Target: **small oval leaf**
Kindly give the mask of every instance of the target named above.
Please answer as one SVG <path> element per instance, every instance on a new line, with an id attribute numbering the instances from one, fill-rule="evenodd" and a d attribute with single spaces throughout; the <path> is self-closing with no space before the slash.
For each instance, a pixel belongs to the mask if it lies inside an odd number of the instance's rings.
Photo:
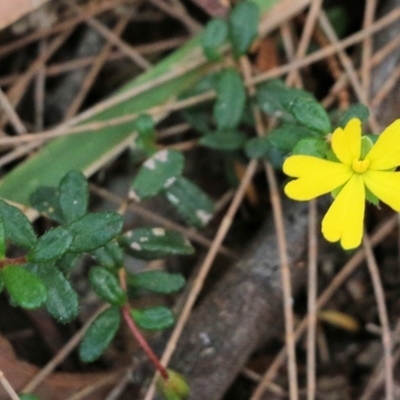
<path id="1" fill-rule="evenodd" d="M 16 304 L 26 309 L 34 309 L 38 308 L 46 301 L 47 293 L 45 286 L 39 278 L 31 272 L 21 266 L 7 266 L 3 268 L 3 276 L 4 284 L 12 299 Z"/>
<path id="2" fill-rule="evenodd" d="M 204 53 L 209 61 L 219 61 L 222 59 L 222 55 L 218 51 L 220 46 L 227 40 L 228 34 L 228 25 L 226 21 L 219 18 L 215 18 L 208 22 L 204 31 L 201 37 L 201 41 Z"/>
<path id="3" fill-rule="evenodd" d="M 244 110 L 246 98 L 246 95 L 242 79 L 238 72 L 234 69 L 231 68 L 224 71 L 221 75 L 216 88 L 217 96 L 217 100 L 214 106 L 213 114 L 219 131 L 227 130 L 236 128 L 240 120 Z"/>
<path id="4" fill-rule="evenodd" d="M 232 11 L 229 20 L 229 34 L 232 45 L 235 58 L 238 58 L 246 53 L 257 35 L 260 14 L 258 6 L 254 3 L 250 1 L 244 1 L 237 4 Z"/>
<path id="5" fill-rule="evenodd" d="M 134 180 L 131 187 L 130 196 L 137 201 L 157 194 L 166 186 L 172 183 L 182 172 L 184 165 L 184 158 L 181 152 L 173 150 L 161 150 L 145 161 Z"/>
<path id="6" fill-rule="evenodd" d="M 162 330 L 167 328 L 173 325 L 175 321 L 173 314 L 171 310 L 162 306 L 158 306 L 145 309 L 139 310 L 132 309 L 130 312 L 132 317 L 139 326 L 144 329 L 149 330 Z"/>
<path id="7" fill-rule="evenodd" d="M 142 259 L 150 260 L 162 258 L 171 255 L 186 255 L 193 254 L 194 250 L 189 241 L 179 233 L 172 231 L 165 230 L 164 228 L 141 228 L 126 232 L 126 233 L 118 238 L 119 243 L 125 248 L 127 252 L 135 257 Z"/>
<path id="8" fill-rule="evenodd" d="M 219 150 L 223 150 L 230 151 L 241 149 L 246 141 L 246 137 L 244 133 L 233 130 L 228 131 L 220 131 L 209 133 L 202 137 L 199 141 L 200 144 L 204 146 Z"/>
<path id="9" fill-rule="evenodd" d="M 0 199 L 0 213 L 3 220 L 6 236 L 9 239 L 16 245 L 28 249 L 32 248 L 36 241 L 36 235 L 28 218 L 16 207 L 10 205 L 4 201 Z"/>
<path id="10" fill-rule="evenodd" d="M 170 294 L 178 291 L 184 286 L 185 282 L 184 277 L 180 274 L 171 273 L 164 271 L 159 271 L 156 270 L 152 271 L 147 271 L 143 272 L 133 275 L 127 275 L 127 281 L 128 285 L 137 288 L 146 290 L 157 293 L 166 294 Z"/>
<path id="11" fill-rule="evenodd" d="M 40 279 L 43 283 L 48 293 L 45 305 L 50 314 L 56 318 L 60 323 L 68 323 L 77 317 L 79 312 L 79 302 L 77 293 L 72 287 L 69 281 L 55 265 L 34 265 L 32 270 Z"/>
<path id="12" fill-rule="evenodd" d="M 88 187 L 86 177 L 79 171 L 71 171 L 64 176 L 61 181 L 59 187 L 60 196 L 59 198 L 59 202 L 64 218 L 67 223 L 72 222 L 86 214 L 88 202 Z"/>
<path id="13" fill-rule="evenodd" d="M 315 100 L 311 98 L 307 97 L 298 97 L 292 102 L 290 106 L 290 110 L 294 116 L 297 121 L 301 124 L 315 131 L 320 133 L 327 134 L 331 132 L 331 126 L 328 114 L 320 104 Z"/>
<path id="14" fill-rule="evenodd" d="M 74 238 L 69 251 L 77 253 L 94 250 L 95 249 L 104 246 L 109 241 L 118 235 L 122 229 L 123 223 L 122 217 L 118 214 L 114 212 L 102 212 L 98 213 L 90 213 L 71 223 L 67 228 L 72 234 Z"/>
<path id="15" fill-rule="evenodd" d="M 29 199 L 31 206 L 49 218 L 61 224 L 65 224 L 65 220 L 60 206 L 59 200 L 60 194 L 59 189 L 55 187 L 51 187 L 43 186 L 44 187 L 39 187 L 36 191 L 32 193 Z"/>
<path id="16" fill-rule="evenodd" d="M 104 246 L 92 251 L 93 256 L 101 266 L 108 268 L 118 268 L 122 266 L 124 260 L 124 256 L 123 251 L 120 247 L 115 241 L 111 241 Z"/>
<path id="17" fill-rule="evenodd" d="M 71 233 L 66 229 L 62 227 L 56 227 L 48 231 L 38 239 L 33 248 L 28 252 L 27 256 L 27 260 L 36 263 L 43 263 L 53 261 L 61 257 L 69 248 L 73 240 Z"/>
<path id="18" fill-rule="evenodd" d="M 322 138 L 306 138 L 299 141 L 294 148 L 292 152 L 293 155 L 307 155 L 321 158 L 325 158 L 329 147 L 328 143 Z"/>
<path id="19" fill-rule="evenodd" d="M 353 118 L 357 118 L 361 120 L 361 121 L 365 121 L 368 119 L 369 115 L 369 111 L 368 107 L 363 104 L 359 103 L 360 104 L 355 104 L 350 106 L 342 115 L 340 118 L 339 122 L 339 126 L 343 127 L 344 128 L 347 123 Z"/>
<path id="20" fill-rule="evenodd" d="M 79 347 L 79 355 L 83 362 L 90 362 L 94 361 L 101 356 L 101 355 L 106 349 L 114 337 L 120 325 L 121 319 L 119 307 L 110 307 L 99 315 L 88 328 Z"/>
<path id="21" fill-rule="evenodd" d="M 208 224 L 213 215 L 214 207 L 212 202 L 206 193 L 205 193 L 195 184 L 183 177 L 178 177 L 174 183 L 165 190 L 166 197 L 177 210 L 180 215 L 190 224 L 197 227 L 202 227 Z"/>
<path id="22" fill-rule="evenodd" d="M 104 268 L 100 267 L 91 267 L 89 274 L 89 278 L 92 286 L 94 290 L 98 295 L 100 297 L 114 305 L 123 305 L 126 301 L 126 295 L 120 285 L 118 280 L 115 275 L 108 270 Z"/>

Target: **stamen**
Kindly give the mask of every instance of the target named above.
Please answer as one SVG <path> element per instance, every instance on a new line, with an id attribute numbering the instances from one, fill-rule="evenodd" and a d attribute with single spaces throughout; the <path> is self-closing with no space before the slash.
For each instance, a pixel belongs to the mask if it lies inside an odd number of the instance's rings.
<path id="1" fill-rule="evenodd" d="M 352 169 L 357 173 L 362 173 L 366 171 L 368 169 L 370 162 L 368 159 L 364 160 L 362 160 L 354 159 L 352 163 Z"/>

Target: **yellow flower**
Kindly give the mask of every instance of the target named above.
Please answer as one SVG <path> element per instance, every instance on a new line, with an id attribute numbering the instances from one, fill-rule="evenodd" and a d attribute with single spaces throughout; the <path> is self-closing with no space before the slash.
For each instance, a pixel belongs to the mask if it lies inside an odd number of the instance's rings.
<path id="1" fill-rule="evenodd" d="M 294 155 L 287 158 L 283 165 L 283 171 L 289 176 L 297 179 L 290 181 L 285 187 L 285 193 L 289 198 L 302 201 L 309 200 L 337 189 L 341 189 L 322 221 L 322 232 L 325 238 L 332 243 L 340 240 L 343 249 L 351 249 L 360 245 L 362 239 L 366 192 L 366 188 L 374 195 L 395 210 L 400 213 L 400 172 L 394 172 L 396 167 L 400 165 L 400 118 L 384 130 L 368 153 L 362 158 L 361 133 L 361 120 L 354 118 L 349 121 L 344 129 L 338 127 L 332 135 L 332 149 L 339 162 L 330 161 L 311 156 L 301 155 Z"/>

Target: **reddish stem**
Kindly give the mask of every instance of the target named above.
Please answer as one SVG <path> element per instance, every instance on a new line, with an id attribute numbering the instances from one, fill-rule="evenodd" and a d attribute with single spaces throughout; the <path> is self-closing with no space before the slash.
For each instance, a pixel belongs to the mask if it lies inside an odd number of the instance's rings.
<path id="1" fill-rule="evenodd" d="M 151 361 L 155 366 L 163 378 L 164 380 L 168 380 L 169 376 L 168 372 L 165 368 L 160 362 L 158 358 L 150 347 L 140 331 L 136 325 L 130 314 L 129 304 L 122 305 L 122 313 L 126 323 L 140 345 L 147 355 Z"/>
<path id="2" fill-rule="evenodd" d="M 149 345 L 138 328 L 132 317 L 130 313 L 129 301 L 121 307 L 123 316 L 124 319 L 137 341 L 161 375 L 164 380 L 168 380 L 169 376 L 168 372 L 164 366 L 160 362 L 158 358 Z M 125 292 L 127 291 L 126 276 L 125 270 L 121 268 L 119 271 L 119 279 L 121 287 Z"/>
<path id="3" fill-rule="evenodd" d="M 27 261 L 26 257 L 25 256 L 21 256 L 21 257 L 12 258 L 8 258 L 1 260 L 0 261 L 0 269 L 6 267 L 4 266 L 13 265 L 21 265 L 26 263 Z"/>

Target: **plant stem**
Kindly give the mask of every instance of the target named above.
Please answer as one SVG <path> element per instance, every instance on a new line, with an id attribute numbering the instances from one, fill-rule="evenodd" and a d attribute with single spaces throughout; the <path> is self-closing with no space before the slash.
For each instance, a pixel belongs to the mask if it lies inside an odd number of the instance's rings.
<path id="1" fill-rule="evenodd" d="M 26 257 L 25 256 L 21 256 L 21 257 L 12 258 L 8 258 L 1 260 L 0 261 L 0 269 L 6 267 L 4 266 L 13 265 L 21 265 L 26 263 L 27 261 Z"/>
<path id="2" fill-rule="evenodd" d="M 129 301 L 121 307 L 123 317 L 126 323 L 136 339 L 150 360 L 154 365 L 164 380 L 168 380 L 169 376 L 168 372 L 162 364 L 145 339 L 131 316 L 130 312 L 130 308 Z M 119 278 L 120 284 L 122 289 L 126 292 L 127 288 L 125 275 L 125 270 L 121 268 L 119 271 Z"/>
<path id="3" fill-rule="evenodd" d="M 165 368 L 160 362 L 158 358 L 153 351 L 149 345 L 136 325 L 130 314 L 129 304 L 122 305 L 122 313 L 126 323 L 140 345 L 149 358 L 161 375 L 164 380 L 168 380 L 169 376 L 168 372 Z"/>

